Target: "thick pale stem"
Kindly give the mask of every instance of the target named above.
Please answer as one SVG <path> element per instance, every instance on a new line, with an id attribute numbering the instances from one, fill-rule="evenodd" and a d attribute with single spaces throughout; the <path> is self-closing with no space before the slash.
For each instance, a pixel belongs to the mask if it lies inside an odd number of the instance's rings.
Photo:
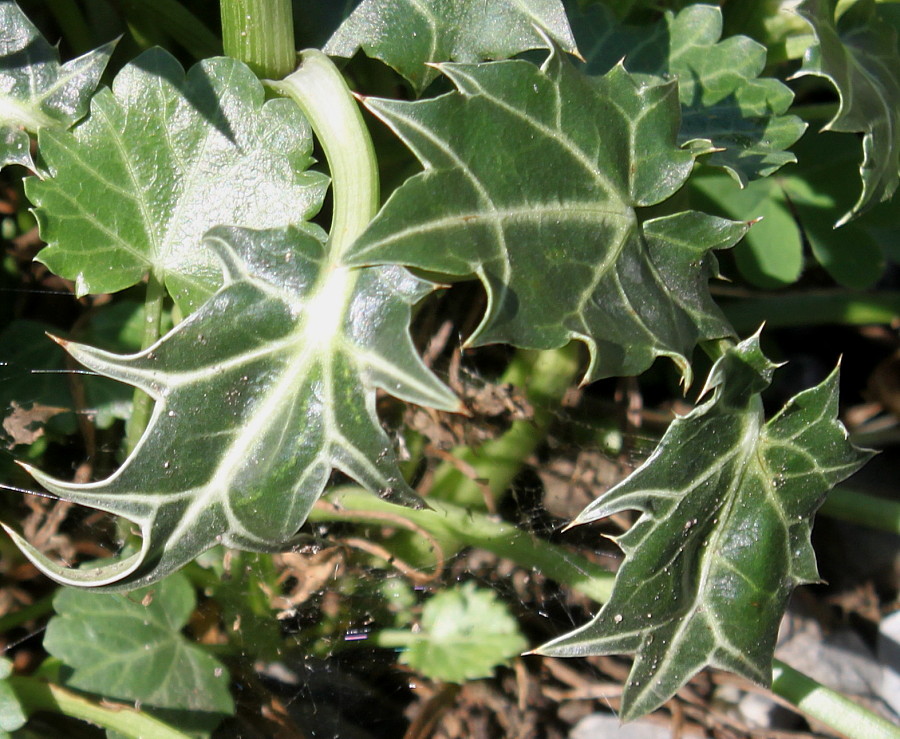
<path id="1" fill-rule="evenodd" d="M 161 333 L 163 306 L 166 295 L 166 291 L 162 281 L 151 272 L 148 278 L 146 289 L 144 311 L 144 328 L 141 349 L 146 350 L 159 340 Z M 154 403 L 153 399 L 141 390 L 135 390 L 133 397 L 133 409 L 126 428 L 126 451 L 129 455 L 136 446 L 148 424 L 153 411 Z"/>
<path id="2" fill-rule="evenodd" d="M 275 91 L 294 100 L 305 114 L 323 148 L 332 177 L 333 199 L 333 215 L 329 241 L 332 264 L 339 264 L 341 256 L 363 231 L 377 212 L 379 201 L 378 169 L 373 146 L 358 106 L 340 72 L 326 55 L 316 50 L 308 50 L 301 53 L 299 68 L 285 79 L 266 83 Z"/>
<path id="3" fill-rule="evenodd" d="M 33 677 L 10 677 L 7 682 L 28 715 L 42 710 L 79 719 L 126 737 L 137 739 L 141 737 L 153 737 L 157 739 L 188 739 L 188 735 L 177 730 L 159 720 L 126 705 L 96 702 L 51 683 L 47 683 Z"/>
<path id="4" fill-rule="evenodd" d="M 261 78 L 280 79 L 291 73 L 295 66 L 295 55 L 293 21 L 291 6 L 291 0 L 220 0 L 224 51 L 226 55 L 246 63 Z"/>
<path id="5" fill-rule="evenodd" d="M 900 728 L 864 708 L 841 694 L 827 688 L 776 659 L 773 664 L 773 692 L 795 705 L 805 714 L 821 722 L 845 736 L 861 739 L 900 739 Z"/>

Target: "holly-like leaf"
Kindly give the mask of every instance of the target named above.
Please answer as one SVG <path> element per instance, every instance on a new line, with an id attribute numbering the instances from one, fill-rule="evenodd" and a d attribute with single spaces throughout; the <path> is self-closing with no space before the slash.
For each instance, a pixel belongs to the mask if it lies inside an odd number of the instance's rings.
<path id="1" fill-rule="evenodd" d="M 691 5 L 675 15 L 670 11 L 654 26 L 631 27 L 619 23 L 605 6 L 594 4 L 584 16 L 573 22 L 578 44 L 586 60 L 586 70 L 592 74 L 605 73 L 621 60 L 630 72 L 677 78 L 683 114 L 678 141 L 697 147 L 700 152 L 708 152 L 705 163 L 723 168 L 742 184 L 771 174 L 796 158 L 788 149 L 804 132 L 806 125 L 798 116 L 785 114 L 793 100 L 793 93 L 781 82 L 772 78 L 759 78 L 766 64 L 766 48 L 746 36 L 733 36 L 722 40 L 722 14 L 720 8 L 709 5 Z"/>
<path id="2" fill-rule="evenodd" d="M 400 656 L 400 661 L 432 679 L 458 683 L 491 676 L 496 667 L 522 652 L 528 646 L 515 620 L 492 591 L 477 588 L 474 583 L 470 582 L 458 588 L 445 590 L 435 595 L 424 606 L 419 630 L 412 632 L 395 630 L 385 631 L 379 635 L 379 643 L 408 647 Z"/>
<path id="3" fill-rule="evenodd" d="M 743 277 L 758 287 L 772 289 L 795 283 L 801 275 L 804 265 L 803 241 L 801 233 L 782 185 L 785 178 L 781 175 L 754 181 L 742 189 L 724 173 L 711 171 L 691 178 L 692 203 L 713 211 L 718 211 L 731 218 L 747 220 L 758 219 L 742 242 L 735 247 L 734 254 L 735 262 Z"/>
<path id="4" fill-rule="evenodd" d="M 527 50 L 547 47 L 546 33 L 564 50 L 575 53 L 575 44 L 562 3 L 558 0 L 493 0 L 489 3 L 482 0 L 363 0 L 360 6 L 344 21 L 325 46 L 324 51 L 332 56 L 351 57 L 361 47 L 368 56 L 379 59 L 396 70 L 411 83 L 417 92 L 421 92 L 439 73 L 428 64 L 451 61 L 472 63 L 490 59 L 505 59 Z"/>
<path id="5" fill-rule="evenodd" d="M 583 524 L 629 509 L 643 513 L 635 525 L 616 540 L 626 555 L 611 596 L 594 621 L 537 649 L 538 653 L 560 657 L 637 652 L 625 689 L 621 715 L 624 721 L 636 718 L 660 706 L 699 670 L 708 665 L 725 669 L 766 685 L 771 681 L 771 663 L 778 626 L 790 593 L 798 585 L 819 579 L 810 539 L 812 517 L 830 488 L 859 468 L 872 453 L 853 447 L 837 418 L 837 370 L 821 384 L 794 397 L 779 414 L 766 423 L 759 394 L 769 383 L 774 366 L 764 357 L 756 335 L 728 351 L 715 363 L 706 386 L 715 392 L 708 402 L 672 423 L 655 452 L 633 475 L 592 502 L 572 523 Z"/>
<path id="6" fill-rule="evenodd" d="M 842 224 L 892 196 L 900 180 L 900 57 L 895 26 L 881 18 L 877 4 L 870 0 L 860 0 L 835 23 L 835 3 L 830 0 L 805 0 L 797 8 L 797 12 L 812 26 L 816 39 L 804 56 L 803 66 L 798 75 L 815 75 L 828 79 L 837 89 L 840 101 L 838 112 L 823 130 L 863 133 L 863 160 L 860 166 L 862 190 L 856 203 L 836 224 Z"/>
<path id="7" fill-rule="evenodd" d="M 26 184 L 47 246 L 37 258 L 58 274 L 75 281 L 78 294 L 112 292 L 133 286 L 151 269 L 164 284 L 185 314 L 197 308 L 218 286 L 220 275 L 215 256 L 201 245 L 202 235 L 211 227 L 222 224 L 259 228 L 298 225 L 318 211 L 328 181 L 322 174 L 305 171 L 311 163 L 312 138 L 308 124 L 294 103 L 285 99 L 265 101 L 264 88 L 248 68 L 234 59 L 216 58 L 203 61 L 186 74 L 176 60 L 164 50 L 152 49 L 137 58 L 117 75 L 111 90 L 104 89 L 93 98 L 90 116 L 72 133 L 44 130 L 39 135 L 40 152 L 53 176 L 45 180 L 32 179 Z"/>
<path id="8" fill-rule="evenodd" d="M 592 352 L 586 379 L 641 373 L 661 354 L 673 358 L 689 381 L 687 357 L 698 339 L 730 335 L 730 328 L 708 294 L 707 282 L 718 270 L 709 250 L 734 245 L 747 225 L 686 212 L 641 223 L 635 208 L 660 203 L 679 189 L 693 168 L 693 154 L 676 146 L 680 110 L 675 83 L 635 78 L 618 65 L 603 77 L 587 78 L 555 52 L 541 69 L 520 59 L 481 65 L 440 65 L 460 91 L 431 100 L 410 103 L 368 98 L 366 106 L 395 130 L 426 167 L 397 190 L 349 252 L 355 264 L 404 264 L 451 275 L 477 274 L 488 294 L 488 310 L 469 344 L 504 342 L 530 348 L 554 348 L 578 337 Z"/>
<path id="9" fill-rule="evenodd" d="M 49 620 L 43 642 L 46 650 L 66 665 L 61 675 L 66 686 L 120 700 L 134 701 L 167 718 L 182 717 L 206 724 L 209 731 L 225 716 L 233 713 L 234 707 L 230 693 L 228 671 L 219 661 L 181 634 L 196 604 L 194 591 L 184 574 L 178 573 L 158 584 L 126 595 L 91 593 L 74 589 L 61 589 L 52 600 L 56 614 Z"/>
<path id="10" fill-rule="evenodd" d="M 34 170 L 35 166 L 30 153 L 30 135 L 44 128 L 66 129 L 85 115 L 91 97 L 115 45 L 114 41 L 60 66 L 57 50 L 46 41 L 13 0 L 0 0 L 0 168 L 9 164 L 19 164 Z"/>
<path id="11" fill-rule="evenodd" d="M 402 400 L 455 411 L 457 399 L 421 364 L 408 333 L 410 307 L 433 288 L 399 267 L 354 270 L 334 264 L 324 243 L 296 228 L 256 231 L 219 227 L 205 240 L 224 266 L 224 285 L 207 303 L 146 351 L 125 357 L 78 344 L 66 343 L 71 356 L 92 370 L 139 387 L 157 401 L 145 435 L 121 468 L 108 479 L 88 484 L 64 483 L 36 470 L 30 470 L 39 483 L 59 497 L 125 517 L 139 526 L 143 537 L 141 551 L 93 569 L 72 570 L 53 563 L 8 528 L 17 543 L 42 571 L 62 583 L 127 590 L 158 580 L 216 544 L 263 552 L 279 551 L 293 540 L 335 468 L 384 497 L 417 506 L 418 499 L 399 474 L 390 442 L 375 413 L 375 390 L 380 387 Z"/>

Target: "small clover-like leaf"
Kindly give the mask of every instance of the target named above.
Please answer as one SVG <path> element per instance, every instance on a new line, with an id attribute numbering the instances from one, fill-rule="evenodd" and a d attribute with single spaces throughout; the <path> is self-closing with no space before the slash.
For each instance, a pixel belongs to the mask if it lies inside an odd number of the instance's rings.
<path id="1" fill-rule="evenodd" d="M 639 510 L 642 515 L 630 530 L 616 540 L 626 555 L 610 598 L 592 622 L 539 648 L 541 655 L 576 656 L 637 652 L 623 697 L 622 719 L 635 719 L 661 705 L 698 671 L 708 665 L 725 669 L 766 685 L 771 681 L 771 663 L 778 626 L 789 596 L 796 586 L 819 579 L 810 538 L 812 518 L 830 488 L 857 470 L 872 454 L 851 445 L 837 417 L 837 370 L 818 386 L 797 395 L 766 424 L 759 394 L 768 385 L 775 366 L 762 355 L 757 335 L 728 350 L 714 365 L 706 387 L 715 391 L 710 401 L 672 423 L 655 452 L 635 473 L 590 504 L 572 524 L 591 522 L 625 510 Z"/>
<path id="2" fill-rule="evenodd" d="M 27 721 L 27 715 L 22 704 L 15 691 L 7 681 L 13 670 L 13 663 L 5 657 L 0 657 L 0 737 L 9 736 L 8 732 L 12 732 L 24 726 Z"/>
<path id="3" fill-rule="evenodd" d="M 341 57 L 350 57 L 361 47 L 367 55 L 381 60 L 398 71 L 420 92 L 439 74 L 430 64 L 453 61 L 464 62 L 505 59 L 527 50 L 547 47 L 545 33 L 566 51 L 575 52 L 575 45 L 562 3 L 558 0 L 494 0 L 487 2 L 480 0 L 365 0 L 341 25 L 324 48 L 326 53 Z"/>
<path id="4" fill-rule="evenodd" d="M 134 588 L 156 581 L 216 544 L 257 551 L 279 551 L 293 540 L 335 468 L 384 497 L 415 506 L 420 503 L 397 469 L 393 448 L 375 413 L 375 388 L 380 388 L 403 400 L 455 411 L 457 399 L 422 365 L 409 336 L 410 307 L 433 288 L 399 267 L 351 269 L 333 263 L 323 242 L 298 228 L 254 231 L 222 227 L 212 230 L 206 240 L 225 268 L 225 284 L 199 309 L 148 350 L 125 357 L 75 343 L 66 344 L 73 357 L 92 370 L 141 388 L 157 401 L 148 428 L 131 455 L 112 477 L 88 484 L 64 483 L 34 469 L 31 474 L 46 488 L 62 498 L 128 518 L 139 526 L 144 540 L 140 552 L 88 570 L 72 570 L 55 564 L 10 530 L 11 535 L 42 571 L 60 582 L 112 589 Z"/>
<path id="5" fill-rule="evenodd" d="M 491 676 L 496 667 L 522 652 L 528 646 L 515 620 L 493 592 L 477 588 L 474 583 L 469 582 L 458 588 L 444 590 L 429 600 L 424 607 L 419 630 L 415 632 L 387 631 L 382 634 L 393 645 L 405 644 L 408 648 L 400 655 L 400 661 L 432 679 L 458 683 Z"/>
<path id="6" fill-rule="evenodd" d="M 48 623 L 43 643 L 46 650 L 65 664 L 61 674 L 65 685 L 114 699 L 136 702 L 167 717 L 191 714 L 212 729 L 223 717 L 233 713 L 234 705 L 229 689 L 229 673 L 218 660 L 181 634 L 197 602 L 193 589 L 184 574 L 177 573 L 154 586 L 125 595 L 91 593 L 75 589 L 61 589 L 52 601 L 56 612 Z"/>
<path id="7" fill-rule="evenodd" d="M 856 203 L 837 223 L 842 224 L 892 196 L 900 180 L 900 58 L 896 26 L 881 18 L 877 4 L 868 0 L 861 0 L 835 23 L 835 3 L 831 0 L 805 0 L 797 6 L 797 11 L 812 27 L 817 41 L 807 49 L 799 75 L 815 75 L 828 79 L 837 89 L 840 100 L 837 114 L 823 129 L 833 131 L 863 133 L 863 160 L 860 166 L 862 190 Z"/>
<path id="8" fill-rule="evenodd" d="M 46 41 L 13 0 L 0 0 L 0 167 L 15 163 L 35 170 L 30 151 L 30 136 L 45 128 L 65 129 L 78 121 L 87 111 L 89 100 L 116 44 L 109 43 L 61 66 L 57 50 Z"/>
<path id="9" fill-rule="evenodd" d="M 675 143 L 680 117 L 676 83 L 634 77 L 617 65 L 604 77 L 589 77 L 576 70 L 557 51 L 541 69 L 522 59 L 478 65 L 441 65 L 442 70 L 460 90 L 432 100 L 409 102 L 367 99 L 366 106 L 393 128 L 426 167 L 400 187 L 349 252 L 353 264 L 405 264 L 440 273 L 479 276 L 488 294 L 488 309 L 470 344 L 504 342 L 530 348 L 555 348 L 575 337 L 584 341 L 592 354 L 587 379 L 640 373 L 659 356 L 672 357 L 689 380 L 688 356 L 698 339 L 730 336 L 730 328 L 709 295 L 706 282 L 718 272 L 710 250 L 734 245 L 748 226 L 688 211 L 642 223 L 635 208 L 660 203 L 680 188 L 692 170 L 695 157 Z"/>
<path id="10" fill-rule="evenodd" d="M 39 135 L 40 154 L 53 175 L 45 180 L 30 179 L 27 185 L 47 247 L 37 257 L 57 274 L 75 281 L 78 294 L 113 292 L 134 285 L 151 269 L 186 314 L 193 310 L 216 290 L 220 276 L 214 254 L 202 246 L 202 236 L 209 228 L 221 224 L 260 228 L 299 225 L 318 211 L 328 182 L 324 175 L 306 170 L 311 163 L 312 138 L 308 124 L 294 103 L 285 99 L 265 101 L 264 87 L 247 67 L 234 59 L 218 58 L 205 60 L 185 74 L 178 62 L 165 51 L 151 48 L 118 73 L 111 90 L 104 89 L 93 98 L 90 115 L 73 133 L 44 130 Z"/>
<path id="11" fill-rule="evenodd" d="M 766 48 L 746 36 L 734 36 L 721 40 L 723 22 L 721 9 L 708 5 L 691 5 L 675 15 L 670 11 L 654 26 L 631 27 L 618 23 L 604 5 L 593 5 L 574 27 L 579 47 L 585 57 L 587 71 L 592 74 L 605 73 L 621 60 L 630 72 L 677 78 L 683 117 L 678 140 L 697 148 L 698 153 L 707 153 L 705 163 L 723 168 L 742 184 L 771 174 L 797 157 L 785 150 L 797 141 L 807 125 L 797 116 L 785 114 L 794 99 L 791 90 L 775 78 L 759 78 L 766 64 Z"/>

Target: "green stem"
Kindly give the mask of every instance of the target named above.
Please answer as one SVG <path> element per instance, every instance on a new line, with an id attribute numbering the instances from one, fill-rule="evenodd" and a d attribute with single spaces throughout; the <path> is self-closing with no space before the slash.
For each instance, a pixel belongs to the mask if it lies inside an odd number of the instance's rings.
<path id="1" fill-rule="evenodd" d="M 900 534 L 900 502 L 889 500 L 843 487 L 839 487 L 831 491 L 819 512 L 827 516 L 898 534 Z"/>
<path id="2" fill-rule="evenodd" d="M 50 11 L 53 15 L 62 34 L 69 45 L 73 54 L 81 55 L 93 49 L 93 41 L 89 27 L 81 10 L 74 0 L 49 0 L 48 5 Z"/>
<path id="3" fill-rule="evenodd" d="M 551 424 L 566 392 L 576 380 L 581 367 L 579 345 L 572 341 L 568 346 L 553 350 L 537 351 L 519 350 L 501 380 L 524 388 L 529 402 L 535 411 L 532 418 L 515 421 L 503 435 L 476 448 L 460 447 L 451 453 L 474 472 L 477 481 L 460 471 L 459 466 L 446 461 L 436 469 L 428 500 L 438 499 L 481 510 L 485 508 L 485 485 L 495 499 L 503 495 L 522 468 L 526 460 L 545 439 Z"/>
<path id="4" fill-rule="evenodd" d="M 848 736 L 864 739 L 900 739 L 900 728 L 871 712 L 842 695 L 821 685 L 812 679 L 779 660 L 773 660 L 773 692 L 795 705 L 805 714 Z"/>
<path id="5" fill-rule="evenodd" d="M 741 334 L 756 330 L 763 322 L 769 327 L 833 324 L 850 325 L 861 325 L 873 323 L 891 323 L 900 313 L 900 293 L 893 291 L 869 293 L 858 293 L 843 291 L 818 291 L 792 294 L 755 294 L 751 297 L 733 299 L 723 296 L 718 302 L 737 332 Z"/>
<path id="6" fill-rule="evenodd" d="M 332 510 L 321 507 L 314 508 L 309 517 L 309 522 L 346 521 L 385 525 L 383 514 L 397 515 L 428 532 L 444 546 L 452 546 L 454 551 L 466 546 L 478 547 L 514 561 L 521 566 L 532 569 L 559 583 L 576 589 L 598 602 L 605 602 L 610 596 L 614 575 L 597 564 L 563 548 L 552 544 L 497 519 L 450 503 L 429 499 L 430 509 L 398 511 L 397 507 L 360 488 L 340 487 L 330 492 L 324 499 L 336 507 Z"/>
<path id="7" fill-rule="evenodd" d="M 316 49 L 301 52 L 299 68 L 284 80 L 268 82 L 270 88 L 296 102 L 310 122 L 316 136 L 322 145 L 331 174 L 334 200 L 332 223 L 329 236 L 330 252 L 333 263 L 338 263 L 343 253 L 363 231 L 377 212 L 379 204 L 378 166 L 372 142 L 358 106 L 340 72 L 326 55 Z"/>
<path id="8" fill-rule="evenodd" d="M 31 604 L 23 607 L 13 612 L 3 615 L 0 619 L 0 634 L 5 633 L 14 628 L 33 620 L 39 619 L 53 612 L 53 604 L 54 592 Z"/>
<path id="9" fill-rule="evenodd" d="M 161 280 L 151 271 L 147 282 L 144 309 L 144 327 L 141 348 L 145 351 L 159 340 L 161 333 L 163 306 L 166 295 L 166 290 Z M 153 399 L 141 390 L 135 390 L 133 397 L 133 409 L 126 427 L 126 451 L 129 455 L 138 444 L 148 424 L 153 411 L 154 403 Z"/>
<path id="10" fill-rule="evenodd" d="M 155 0 L 148 2 L 141 0 L 140 11 L 153 18 L 167 34 L 196 59 L 201 59 L 222 54 L 222 44 L 214 33 L 195 15 L 177 0 Z"/>
<path id="11" fill-rule="evenodd" d="M 220 8 L 224 51 L 226 55 L 244 62 L 261 78 L 280 79 L 291 73 L 295 67 L 294 33 L 291 0 L 221 0 Z"/>
<path id="12" fill-rule="evenodd" d="M 709 358 L 714 362 L 721 358 L 730 348 L 734 348 L 735 344 L 733 340 L 729 338 L 702 341 L 700 345 Z"/>
<path id="13" fill-rule="evenodd" d="M 8 679 L 7 683 L 14 691 L 26 714 L 30 715 L 41 710 L 80 719 L 105 729 L 136 739 L 151 737 L 155 739 L 188 739 L 188 735 L 149 715 L 136 710 L 131 706 L 119 704 L 100 704 L 61 687 L 32 677 L 15 676 Z"/>

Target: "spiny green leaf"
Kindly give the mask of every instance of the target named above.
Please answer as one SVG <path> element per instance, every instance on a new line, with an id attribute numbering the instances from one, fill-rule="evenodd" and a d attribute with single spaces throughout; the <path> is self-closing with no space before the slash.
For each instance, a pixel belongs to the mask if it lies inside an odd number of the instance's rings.
<path id="1" fill-rule="evenodd" d="M 217 288 L 220 276 L 214 255 L 201 245 L 202 235 L 214 225 L 225 224 L 260 228 L 300 224 L 319 210 L 327 182 L 323 175 L 305 170 L 311 163 L 312 138 L 307 122 L 294 104 L 286 99 L 266 101 L 263 86 L 246 66 L 229 58 L 208 59 L 185 72 L 174 58 L 158 48 L 140 55 L 117 75 L 112 90 L 104 89 L 93 98 L 90 117 L 72 133 L 43 130 L 39 138 L 41 155 L 54 176 L 42 181 L 31 179 L 26 190 L 35 205 L 42 236 L 49 245 L 37 257 L 56 273 L 75 281 L 78 294 L 113 292 L 134 285 L 152 269 L 186 314 L 195 309 Z"/>
<path id="2" fill-rule="evenodd" d="M 47 651 L 67 665 L 62 674 L 65 685 L 115 699 L 140 702 L 145 708 L 166 710 L 168 717 L 189 712 L 205 718 L 211 729 L 225 716 L 233 713 L 234 707 L 230 693 L 228 672 L 220 662 L 180 633 L 196 605 L 195 594 L 186 577 L 178 573 L 153 586 L 126 595 L 91 593 L 74 589 L 61 589 L 52 601 L 56 614 L 49 621 L 43 643 Z"/>
<path id="3" fill-rule="evenodd" d="M 802 135 L 806 125 L 799 117 L 785 114 L 793 99 L 793 93 L 777 79 L 759 77 L 766 65 L 766 48 L 746 36 L 735 36 L 722 40 L 722 14 L 720 8 L 707 5 L 691 5 L 675 15 L 669 10 L 656 26 L 631 27 L 619 24 L 605 6 L 593 5 L 585 16 L 572 23 L 590 74 L 606 73 L 622 59 L 629 72 L 677 78 L 683 117 L 678 140 L 696 147 L 699 153 L 709 152 L 705 163 L 723 168 L 742 184 L 771 174 L 787 163 L 797 160 L 787 149 Z"/>
<path id="4" fill-rule="evenodd" d="M 892 196 L 900 180 L 900 54 L 898 50 L 896 27 L 881 18 L 877 4 L 871 0 L 860 0 L 835 23 L 835 3 L 831 0 L 805 0 L 796 9 L 812 27 L 817 40 L 805 53 L 803 66 L 798 75 L 816 75 L 830 80 L 837 90 L 840 100 L 838 112 L 823 130 L 863 133 L 863 160 L 860 167 L 862 190 L 856 203 L 837 223 L 842 224 Z"/>
<path id="5" fill-rule="evenodd" d="M 410 81 L 417 92 L 421 92 L 439 73 L 427 64 L 452 61 L 472 63 L 489 59 L 505 59 L 527 50 L 547 47 L 543 31 L 565 50 L 574 53 L 575 45 L 562 3 L 558 0 L 493 0 L 489 3 L 482 0 L 364 0 L 331 37 L 324 50 L 327 54 L 349 58 L 361 47 L 368 56 L 382 60 Z"/>
<path id="6" fill-rule="evenodd" d="M 497 666 L 522 652 L 528 646 L 515 620 L 492 591 L 480 589 L 470 582 L 458 588 L 444 590 L 429 600 L 424 607 L 419 632 L 388 631 L 394 642 L 406 641 L 408 648 L 400 655 L 400 661 L 432 679 L 459 683 L 491 676 Z"/>
<path id="7" fill-rule="evenodd" d="M 745 238 L 734 250 L 735 261 L 743 277 L 756 286 L 769 289 L 781 287 L 795 283 L 803 270 L 804 260 L 802 236 L 781 184 L 784 179 L 781 175 L 751 182 L 742 189 L 724 173 L 711 172 L 692 177 L 689 185 L 695 198 L 691 201 L 702 207 L 721 212 L 728 217 L 745 220 L 757 219 Z"/>
<path id="8" fill-rule="evenodd" d="M 57 50 L 46 41 L 13 0 L 0 0 L 0 167 L 10 164 L 19 164 L 34 170 L 35 166 L 30 155 L 30 135 L 46 127 L 64 129 L 74 124 L 87 112 L 88 104 L 115 45 L 114 41 L 60 66 Z"/>
<path id="9" fill-rule="evenodd" d="M 408 333 L 410 307 L 433 288 L 399 267 L 354 270 L 332 263 L 324 243 L 297 228 L 256 231 L 219 227 L 205 240 L 225 268 L 225 284 L 208 302 L 148 350 L 125 357 L 75 343 L 66 345 L 73 357 L 92 370 L 139 387 L 156 400 L 152 419 L 140 442 L 121 468 L 108 479 L 88 484 L 63 483 L 33 469 L 34 478 L 59 497 L 122 516 L 139 525 L 143 538 L 141 551 L 92 570 L 70 570 L 51 562 L 14 533 L 10 534 L 39 568 L 62 583 L 126 590 L 156 581 L 216 544 L 257 551 L 278 551 L 293 541 L 333 470 L 340 470 L 383 497 L 416 506 L 419 501 L 398 472 L 392 447 L 375 414 L 376 387 L 410 402 L 451 410 L 458 408 L 454 396 L 421 364 Z"/>
<path id="10" fill-rule="evenodd" d="M 449 275 L 476 274 L 488 291 L 488 309 L 470 344 L 505 342 L 528 348 L 555 348 L 575 337 L 584 341 L 592 354 L 587 379 L 641 373 L 660 355 L 672 357 L 690 380 L 687 357 L 698 339 L 727 336 L 731 330 L 708 294 L 707 282 L 718 270 L 709 250 L 734 245 L 747 226 L 689 211 L 641 223 L 635 208 L 660 203 L 679 189 L 693 168 L 693 155 L 675 145 L 680 112 L 675 83 L 634 78 L 618 65 L 603 77 L 587 78 L 555 52 L 541 69 L 519 60 L 477 65 L 441 65 L 460 92 L 414 103 L 367 99 L 366 106 L 395 130 L 426 167 L 397 190 L 352 249 L 349 258 L 356 264 L 405 264 Z"/>
<path id="11" fill-rule="evenodd" d="M 715 364 L 706 385 L 715 392 L 708 402 L 673 422 L 653 455 L 633 475 L 595 500 L 572 523 L 583 524 L 629 509 L 643 512 L 636 524 L 616 540 L 626 555 L 611 596 L 594 621 L 539 648 L 538 653 L 560 657 L 637 652 L 623 697 L 622 719 L 630 720 L 657 708 L 699 670 L 710 664 L 767 685 L 771 679 L 771 663 L 778 626 L 790 593 L 798 585 L 819 579 L 810 539 L 812 517 L 830 488 L 858 469 L 872 453 L 852 447 L 837 417 L 837 370 L 821 384 L 794 397 L 773 419 L 765 423 L 759 393 L 768 385 L 775 366 L 762 355 L 757 335 L 728 350 Z"/>

